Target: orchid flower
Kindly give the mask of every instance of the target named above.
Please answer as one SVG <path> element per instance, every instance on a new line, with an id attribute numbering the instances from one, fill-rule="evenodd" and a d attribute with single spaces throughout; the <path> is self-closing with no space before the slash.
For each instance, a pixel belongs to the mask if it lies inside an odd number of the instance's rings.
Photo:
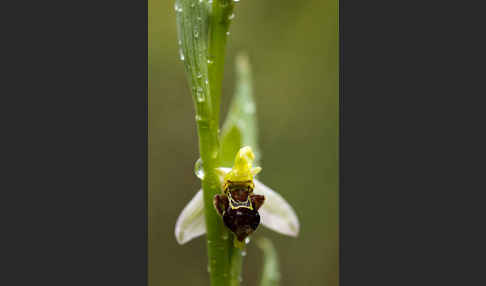
<path id="1" fill-rule="evenodd" d="M 233 168 L 221 167 L 217 169 L 222 188 L 222 194 L 224 194 L 225 184 L 229 181 L 252 181 L 253 193 L 265 197 L 264 202 L 258 210 L 260 217 L 260 223 L 264 226 L 276 232 L 289 236 L 296 237 L 299 232 L 299 221 L 295 212 L 288 202 L 279 194 L 258 180 L 253 177 L 262 170 L 260 167 L 251 168 L 251 163 L 254 159 L 254 155 L 250 147 L 247 146 L 240 149 L 235 158 L 235 164 Z M 197 237 L 206 233 L 206 229 L 204 213 L 203 194 L 200 189 L 184 208 L 178 218 L 175 227 L 175 236 L 178 243 L 182 245 Z"/>

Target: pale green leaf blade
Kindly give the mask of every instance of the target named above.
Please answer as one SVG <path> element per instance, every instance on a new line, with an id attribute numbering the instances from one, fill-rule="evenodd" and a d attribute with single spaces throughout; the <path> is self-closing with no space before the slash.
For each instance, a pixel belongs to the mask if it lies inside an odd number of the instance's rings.
<path id="1" fill-rule="evenodd" d="M 251 70 L 248 58 L 245 54 L 239 54 L 236 59 L 236 73 L 237 77 L 236 90 L 233 98 L 224 124 L 222 129 L 221 140 L 221 160 L 223 166 L 232 166 L 235 155 L 240 148 L 244 146 L 250 146 L 255 154 L 255 165 L 259 165 L 260 151 L 258 144 L 258 130 L 256 112 L 256 105 L 253 94 L 252 77 Z"/>

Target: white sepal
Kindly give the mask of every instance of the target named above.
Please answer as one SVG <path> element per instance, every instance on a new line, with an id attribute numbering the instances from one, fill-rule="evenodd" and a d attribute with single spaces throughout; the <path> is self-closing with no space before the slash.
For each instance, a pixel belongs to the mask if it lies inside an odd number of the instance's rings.
<path id="1" fill-rule="evenodd" d="M 178 218 L 175 227 L 175 236 L 178 243 L 182 245 L 193 239 L 206 233 L 205 218 L 204 214 L 203 193 L 201 189 L 196 194 L 186 206 L 181 213 Z"/>
<path id="2" fill-rule="evenodd" d="M 298 218 L 294 210 L 282 196 L 259 181 L 255 179 L 254 181 L 255 185 L 254 194 L 265 195 L 265 201 L 261 208 L 258 211 L 261 217 L 261 224 L 266 227 L 272 230 L 282 234 L 294 237 L 298 235 L 300 227 Z"/>

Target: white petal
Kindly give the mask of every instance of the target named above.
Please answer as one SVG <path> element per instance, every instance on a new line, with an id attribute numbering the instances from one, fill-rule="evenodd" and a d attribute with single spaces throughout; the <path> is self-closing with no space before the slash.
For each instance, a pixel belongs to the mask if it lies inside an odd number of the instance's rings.
<path id="1" fill-rule="evenodd" d="M 262 225 L 281 234 L 292 236 L 297 236 L 299 232 L 299 221 L 295 212 L 293 209 L 281 195 L 269 188 L 259 181 L 255 179 L 254 181 L 255 185 L 254 193 L 266 196 L 265 197 L 265 201 L 263 205 L 259 210 Z"/>
<path id="2" fill-rule="evenodd" d="M 202 190 L 199 190 L 196 194 L 191 200 L 185 207 L 179 216 L 176 223 L 175 228 L 175 235 L 176 239 L 179 244 L 184 244 L 193 239 L 204 234 L 206 231 L 204 211 L 203 196 Z"/>

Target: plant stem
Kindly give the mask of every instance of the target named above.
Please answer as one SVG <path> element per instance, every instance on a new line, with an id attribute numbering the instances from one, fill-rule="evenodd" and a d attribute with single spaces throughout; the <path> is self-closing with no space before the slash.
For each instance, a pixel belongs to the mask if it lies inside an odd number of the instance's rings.
<path id="1" fill-rule="evenodd" d="M 246 251 L 233 247 L 232 247 L 230 251 L 231 255 L 230 262 L 230 278 L 229 285 L 232 286 L 239 286 L 241 281 L 241 275 L 243 259 L 242 251 Z"/>
<path id="2" fill-rule="evenodd" d="M 211 286 L 227 286 L 229 279 L 229 241 L 230 236 L 227 229 L 213 207 L 213 197 L 221 192 L 220 182 L 215 170 L 219 165 L 219 140 L 218 136 L 219 122 L 219 100 L 210 92 L 210 86 L 215 85 L 221 86 L 221 83 L 210 78 L 208 74 L 209 10 L 209 3 L 196 0 L 176 0 L 175 6 L 181 57 L 184 63 L 195 106 L 196 120 L 199 142 L 199 149 L 200 157 L 203 163 L 204 177 L 202 181 L 204 208 L 207 232 L 208 268 Z"/>
<path id="3" fill-rule="evenodd" d="M 180 50 L 191 89 L 195 106 L 197 128 L 199 140 L 199 149 L 200 157 L 203 163 L 204 178 L 202 182 L 208 255 L 208 269 L 210 277 L 211 286 L 228 286 L 230 278 L 230 268 L 231 252 L 233 247 L 230 232 L 224 225 L 222 219 L 213 208 L 213 199 L 215 195 L 221 193 L 221 186 L 215 169 L 220 166 L 219 125 L 219 119 L 226 40 L 234 5 L 233 0 L 214 0 L 211 7 L 207 1 L 191 0 L 176 0 L 175 7 L 176 12 Z"/>
<path id="4" fill-rule="evenodd" d="M 213 0 L 209 21 L 208 66 L 209 92 L 211 96 L 212 112 L 212 122 L 218 127 L 219 122 L 220 108 L 225 57 L 227 34 L 231 21 L 230 16 L 233 12 L 234 6 L 233 0 Z M 233 274 L 232 259 L 233 261 L 232 253 L 239 251 L 233 247 L 232 241 L 233 235 L 224 227 L 221 219 L 213 209 L 212 200 L 215 194 L 220 193 L 220 187 L 218 184 L 217 189 L 207 185 L 208 191 L 204 189 L 204 181 L 203 186 L 205 198 L 206 225 L 209 227 L 208 220 L 218 219 L 218 228 L 210 233 L 209 228 L 207 229 L 208 239 L 208 252 L 212 271 L 214 266 L 219 266 L 217 271 L 223 271 L 223 278 L 226 278 L 225 285 L 229 285 L 229 281 Z M 220 273 L 210 273 L 212 286 L 220 285 Z M 211 259 L 222 259 L 223 254 L 227 254 L 223 262 L 219 262 Z M 219 155 L 219 145 L 217 145 L 218 150 L 211 150 Z M 211 195 L 211 199 L 206 199 L 206 194 Z M 225 237 L 226 240 L 221 241 L 221 237 Z M 241 272 L 241 261 L 240 264 L 240 270 L 237 275 Z M 239 285 L 239 283 L 230 285 Z M 221 230 L 219 227 L 221 223 Z M 231 273 L 229 274 L 231 267 Z"/>
<path id="5" fill-rule="evenodd" d="M 234 6 L 233 0 L 213 0 L 212 8 L 210 16 L 209 41 L 209 62 L 208 69 L 210 85 L 210 91 L 213 101 L 213 107 L 215 111 L 215 119 L 219 121 L 219 114 L 221 98 L 224 67 L 226 47 L 226 43 L 231 22 L 231 15 L 233 14 Z"/>

